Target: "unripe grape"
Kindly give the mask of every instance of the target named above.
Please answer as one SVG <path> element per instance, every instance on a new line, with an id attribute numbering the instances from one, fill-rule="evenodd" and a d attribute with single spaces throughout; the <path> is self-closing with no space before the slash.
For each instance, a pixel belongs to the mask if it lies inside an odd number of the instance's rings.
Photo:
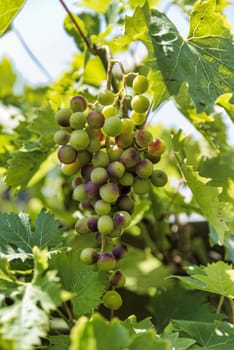
<path id="1" fill-rule="evenodd" d="M 110 161 L 117 161 L 119 160 L 121 155 L 123 151 L 123 149 L 117 145 L 115 144 L 116 145 L 112 145 L 108 148 L 107 153 L 109 157 Z"/>
<path id="2" fill-rule="evenodd" d="M 103 252 L 99 257 L 98 262 L 97 260 L 98 267 L 100 271 L 109 271 L 113 269 L 115 265 L 116 261 L 114 256 L 111 253 L 107 252 Z"/>
<path id="3" fill-rule="evenodd" d="M 113 214 L 113 219 L 114 225 L 118 227 L 125 228 L 129 225 L 131 221 L 131 217 L 129 213 L 126 211 L 117 211 L 119 212 L 115 212 L 114 216 Z"/>
<path id="4" fill-rule="evenodd" d="M 109 160 L 108 154 L 104 151 L 103 150 L 99 150 L 98 152 L 93 155 L 92 159 L 92 163 L 94 167 L 107 167 L 110 161 Z"/>
<path id="5" fill-rule="evenodd" d="M 95 202 L 94 207 L 95 212 L 99 215 L 108 215 L 111 211 L 111 204 L 104 201 L 105 200 L 100 199 Z"/>
<path id="6" fill-rule="evenodd" d="M 83 183 L 83 181 L 81 177 L 79 176 L 75 177 L 72 181 L 72 185 L 74 189 L 76 187 Z"/>
<path id="7" fill-rule="evenodd" d="M 161 155 L 165 150 L 165 143 L 160 139 L 156 138 L 149 144 L 148 149 L 148 154 L 151 156 L 156 157 L 161 156 Z"/>
<path id="8" fill-rule="evenodd" d="M 123 210 L 129 212 L 131 215 L 134 209 L 134 202 L 132 198 L 128 195 L 121 195 L 118 199 L 116 204 L 118 209 L 121 210 Z"/>
<path id="9" fill-rule="evenodd" d="M 90 139 L 96 139 L 101 142 L 104 140 L 104 136 L 101 130 L 101 129 L 94 128 L 89 126 L 86 126 L 85 130 L 89 136 Z"/>
<path id="10" fill-rule="evenodd" d="M 104 125 L 105 118 L 103 114 L 97 110 L 94 110 L 90 112 L 87 117 L 87 120 L 90 127 L 99 129 L 100 128 Z"/>
<path id="11" fill-rule="evenodd" d="M 72 113 L 72 110 L 69 108 L 63 108 L 56 112 L 55 117 L 56 122 L 61 126 L 65 127 L 70 126 L 70 124 L 69 120 Z"/>
<path id="12" fill-rule="evenodd" d="M 121 135 L 122 133 L 124 134 L 133 132 L 134 128 L 134 123 L 128 118 L 122 118 L 121 121 Z"/>
<path id="13" fill-rule="evenodd" d="M 158 187 L 162 187 L 163 186 L 167 183 L 168 179 L 168 178 L 165 172 L 161 170 L 157 169 L 155 170 L 154 170 L 151 176 L 151 180 L 152 184 Z"/>
<path id="14" fill-rule="evenodd" d="M 81 96 L 74 96 L 70 101 L 70 106 L 73 112 L 81 112 L 85 111 L 85 110 L 87 107 L 87 103 L 85 99 Z"/>
<path id="15" fill-rule="evenodd" d="M 87 225 L 87 217 L 86 219 L 85 217 L 80 219 L 76 222 L 75 227 L 75 229 L 77 233 L 82 235 L 85 234 L 89 233 L 90 231 Z"/>
<path id="16" fill-rule="evenodd" d="M 135 135 L 135 140 L 137 145 L 142 148 L 147 148 L 153 141 L 153 136 L 151 132 L 147 130 L 143 129 L 141 129 L 137 131 Z"/>
<path id="17" fill-rule="evenodd" d="M 66 145 L 68 142 L 70 138 L 70 133 L 65 130 L 58 130 L 54 135 L 54 142 L 59 145 Z"/>
<path id="18" fill-rule="evenodd" d="M 93 183 L 90 181 L 85 184 L 85 192 L 88 198 L 95 200 L 97 200 L 99 196 L 99 187 L 98 185 Z"/>
<path id="19" fill-rule="evenodd" d="M 109 105 L 111 105 L 114 101 L 115 96 L 113 92 L 109 90 L 105 90 L 107 91 L 100 92 L 98 96 L 98 102 L 104 106 Z"/>
<path id="20" fill-rule="evenodd" d="M 124 186 L 131 186 L 133 184 L 134 178 L 133 174 L 129 172 L 125 172 L 123 176 L 120 178 L 119 179 L 119 183 Z"/>
<path id="21" fill-rule="evenodd" d="M 69 145 L 64 145 L 60 147 L 58 151 L 58 159 L 59 159 L 61 163 L 68 164 L 72 163 L 76 160 L 77 154 L 76 150 L 71 146 Z"/>
<path id="22" fill-rule="evenodd" d="M 101 198 L 105 201 L 109 203 L 115 203 L 117 200 L 119 196 L 119 189 L 117 185 L 113 183 L 108 183 L 101 186 L 99 192 Z"/>
<path id="23" fill-rule="evenodd" d="M 74 130 L 71 135 L 70 139 L 70 143 L 75 149 L 79 151 L 80 150 L 84 150 L 88 147 L 89 143 L 89 137 L 85 130 Z"/>
<path id="24" fill-rule="evenodd" d="M 79 206 L 82 210 L 89 211 L 93 211 L 94 207 L 93 208 L 92 200 L 90 199 L 85 199 L 81 201 L 79 205 Z"/>
<path id="25" fill-rule="evenodd" d="M 150 105 L 149 99 L 146 96 L 142 95 L 137 95 L 133 97 L 131 102 L 131 106 L 134 111 L 138 113 L 143 113 L 147 111 Z"/>
<path id="26" fill-rule="evenodd" d="M 107 215 L 103 215 L 99 217 L 97 224 L 98 232 L 100 232 L 102 234 L 109 234 L 114 229 L 114 225 L 113 221 L 111 217 Z"/>
<path id="27" fill-rule="evenodd" d="M 114 116 L 105 120 L 105 122 L 103 126 L 103 130 L 107 136 L 114 137 L 118 136 L 120 134 L 121 130 L 121 121 L 120 117 L 116 116 Z"/>
<path id="28" fill-rule="evenodd" d="M 134 125 L 142 125 L 146 120 L 146 114 L 144 113 L 138 113 L 134 111 L 133 111 L 130 116 L 130 120 L 132 121 Z"/>
<path id="29" fill-rule="evenodd" d="M 113 310 L 118 310 L 122 305 L 122 299 L 120 295 L 120 294 L 113 290 L 106 292 L 103 297 L 103 303 L 106 308 Z"/>
<path id="30" fill-rule="evenodd" d="M 124 149 L 130 147 L 132 145 L 134 138 L 134 133 L 132 132 L 130 133 L 121 133 L 119 136 L 115 137 L 115 141 L 118 146 Z"/>
<path id="31" fill-rule="evenodd" d="M 88 144 L 87 151 L 89 151 L 90 153 L 94 153 L 98 152 L 101 147 L 101 144 L 99 140 L 94 138 L 91 138 L 90 141 L 89 146 Z"/>
<path id="32" fill-rule="evenodd" d="M 111 118 L 109 117 L 116 116 L 118 113 L 117 108 L 115 106 L 111 105 L 109 105 L 105 106 L 102 110 L 102 113 L 106 119 Z"/>
<path id="33" fill-rule="evenodd" d="M 74 129 L 83 129 L 86 123 L 86 117 L 84 113 L 80 112 L 76 112 L 72 114 L 69 121 L 70 121 L 70 126 Z"/>
<path id="34" fill-rule="evenodd" d="M 150 187 L 150 183 L 149 179 L 145 179 L 137 177 L 134 180 L 133 186 L 133 190 L 136 194 L 141 195 L 145 195 L 143 194 L 149 193 Z"/>
<path id="35" fill-rule="evenodd" d="M 105 183 L 107 181 L 108 177 L 108 173 L 106 169 L 102 167 L 97 167 L 93 169 L 90 174 L 90 180 L 95 184 L 101 185 Z"/>
<path id="36" fill-rule="evenodd" d="M 117 261 L 121 259 L 125 256 L 128 251 L 128 249 L 127 245 L 122 243 L 122 244 L 119 245 L 114 247 L 112 250 L 112 253 L 115 258 Z"/>
<path id="37" fill-rule="evenodd" d="M 88 229 L 92 232 L 97 232 L 97 227 L 98 217 L 96 216 L 92 216 L 88 217 L 87 221 L 87 225 Z"/>
<path id="38" fill-rule="evenodd" d="M 108 173 L 111 177 L 120 178 L 122 177 L 125 171 L 125 167 L 124 166 L 121 162 L 117 161 L 113 161 L 115 162 L 111 162 L 108 166 L 107 169 Z"/>
<path id="39" fill-rule="evenodd" d="M 132 147 L 129 148 L 123 151 L 120 157 L 120 161 L 123 163 L 126 168 L 131 168 L 135 166 L 140 160 L 140 156 L 139 151 Z"/>
<path id="40" fill-rule="evenodd" d="M 149 83 L 148 79 L 144 76 L 142 75 L 138 75 L 138 76 L 134 78 L 132 86 L 135 93 L 138 94 L 144 93 L 148 88 L 149 84 Z"/>
<path id="41" fill-rule="evenodd" d="M 61 170 L 64 175 L 71 176 L 77 173 L 80 169 L 81 168 L 78 159 L 76 159 L 73 163 L 67 164 L 62 164 Z"/>
<path id="42" fill-rule="evenodd" d="M 153 165 L 151 161 L 147 159 L 141 159 L 137 165 L 136 164 L 135 170 L 136 174 L 141 178 L 147 178 L 151 176 L 153 171 Z"/>
<path id="43" fill-rule="evenodd" d="M 126 282 L 126 279 L 124 275 L 121 271 L 118 270 L 113 272 L 112 273 L 110 276 L 110 282 L 111 286 L 115 287 L 116 288 L 120 288 L 124 286 Z"/>
<path id="44" fill-rule="evenodd" d="M 85 200 L 87 196 L 85 190 L 85 184 L 81 184 L 76 187 L 75 188 L 73 191 L 73 199 L 80 202 L 81 201 Z"/>
<path id="45" fill-rule="evenodd" d="M 92 265 L 96 263 L 99 257 L 99 255 L 97 251 L 93 248 L 86 248 L 82 250 L 80 254 L 80 259 L 84 264 L 88 265 Z M 116 279 L 117 281 L 117 278 Z"/>
<path id="46" fill-rule="evenodd" d="M 86 183 L 90 180 L 90 176 L 91 172 L 93 169 L 94 168 L 93 165 L 89 164 L 85 165 L 85 166 L 81 168 L 81 175 L 85 183 L 86 181 Z"/>
<path id="47" fill-rule="evenodd" d="M 82 150 L 77 152 L 77 157 L 80 163 L 81 167 L 83 167 L 87 165 L 90 161 L 92 157 L 91 153 L 86 150 Z"/>

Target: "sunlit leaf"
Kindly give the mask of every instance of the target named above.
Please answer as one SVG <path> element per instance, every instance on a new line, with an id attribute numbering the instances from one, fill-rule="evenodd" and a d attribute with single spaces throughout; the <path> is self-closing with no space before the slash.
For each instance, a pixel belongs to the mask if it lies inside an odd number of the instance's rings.
<path id="1" fill-rule="evenodd" d="M 1 0 L 0 3 L 0 34 L 1 36 L 10 24 L 14 18 L 21 9 L 23 6 L 25 2 L 25 0 Z"/>

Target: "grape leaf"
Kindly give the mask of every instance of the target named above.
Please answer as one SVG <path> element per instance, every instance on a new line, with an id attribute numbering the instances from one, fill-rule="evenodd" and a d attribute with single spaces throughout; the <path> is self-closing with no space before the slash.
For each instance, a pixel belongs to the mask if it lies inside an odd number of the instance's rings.
<path id="1" fill-rule="evenodd" d="M 137 334 L 134 336 L 132 341 L 129 347 L 127 348 L 130 350 L 143 350 L 141 349 L 153 350 L 157 349 L 158 350 L 171 350 L 171 342 L 167 340 L 159 339 L 155 337 L 155 332 L 151 331 L 145 331 L 147 332 Z"/>
<path id="2" fill-rule="evenodd" d="M 1 0 L 0 3 L 0 35 L 2 35 L 6 30 L 9 25 L 17 14 L 21 9 L 25 3 L 25 0 Z"/>
<path id="3" fill-rule="evenodd" d="M 202 267 L 199 273 L 193 273 L 193 267 L 188 268 L 187 270 L 191 275 L 191 277 L 177 276 L 180 280 L 184 282 L 188 285 L 193 288 L 218 294 L 230 298 L 234 298 L 234 271 L 232 266 L 222 261 L 219 261 L 215 263 L 209 264 L 205 267 Z"/>
<path id="4" fill-rule="evenodd" d="M 234 346 L 234 330 L 233 325 L 226 322 L 217 321 L 213 323 L 198 322 L 177 320 L 172 322 L 176 330 L 184 333 L 189 336 L 193 339 L 196 340 L 196 344 L 189 349 L 193 350 L 210 350 L 208 349 L 217 350 L 232 350 Z"/>
<path id="5" fill-rule="evenodd" d="M 195 340 L 183 337 L 179 337 L 179 333 L 177 332 L 166 332 L 161 335 L 161 339 L 165 339 L 169 341 L 170 341 L 171 345 L 172 345 L 172 349 L 181 350 L 185 350 L 195 343 Z"/>
<path id="6" fill-rule="evenodd" d="M 35 246 L 33 250 L 34 260 L 34 266 L 35 266 L 31 282 L 20 282 L 14 296 L 12 292 L 11 297 L 14 297 L 14 303 L 1 309 L 0 320 L 0 342 L 3 340 L 9 343 L 14 343 L 14 349 L 21 350 L 28 350 L 33 348 L 33 345 L 41 345 L 41 338 L 46 336 L 50 326 L 49 317 L 49 312 L 56 309 L 62 302 L 68 300 L 72 295 L 62 289 L 58 276 L 56 276 L 56 271 L 46 271 L 48 266 L 48 259 L 46 251 L 41 251 Z"/>
<path id="7" fill-rule="evenodd" d="M 0 83 L 0 97 L 2 98 L 5 96 L 12 94 L 13 92 L 14 85 L 16 81 L 16 75 L 12 68 L 12 64 L 11 63 L 7 58 L 3 58 L 0 63 L 0 74 L 1 78 Z"/>
<path id="8" fill-rule="evenodd" d="M 139 322 L 138 323 L 135 315 L 131 315 L 125 320 L 124 320 L 122 324 L 127 328 L 130 335 L 134 335 L 140 332 L 143 332 L 147 330 L 154 330 L 154 326 L 152 322 L 150 317 L 144 319 Z"/>
<path id="9" fill-rule="evenodd" d="M 82 1 L 81 5 L 86 8 L 88 8 L 95 11 L 96 12 L 101 13 L 105 13 L 107 9 L 111 2 L 111 0 L 104 0 L 100 1 L 92 0 L 82 0 Z"/>
<path id="10" fill-rule="evenodd" d="M 53 336 L 50 336 L 49 339 L 49 345 L 48 350 L 68 350 L 69 348 L 70 343 L 70 339 L 69 335 L 57 335 Z"/>
<path id="11" fill-rule="evenodd" d="M 62 252 L 51 256 L 50 267 L 57 270 L 60 277 L 63 285 L 65 289 L 76 294 L 78 294 L 71 300 L 73 307 L 75 316 L 78 317 L 82 315 L 88 314 L 98 307 L 101 302 L 101 298 L 106 288 L 107 283 L 108 279 L 108 275 L 103 272 L 96 272 L 92 270 L 92 267 L 83 264 L 79 259 L 80 251 L 70 251 L 66 252 Z"/>

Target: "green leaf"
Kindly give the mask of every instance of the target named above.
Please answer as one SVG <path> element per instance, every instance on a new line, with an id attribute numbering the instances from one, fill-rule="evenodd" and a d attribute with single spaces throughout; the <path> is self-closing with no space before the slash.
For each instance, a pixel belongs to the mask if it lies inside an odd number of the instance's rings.
<path id="1" fill-rule="evenodd" d="M 9 298 L 13 292 L 14 294 L 20 284 L 17 280 L 14 274 L 10 271 L 10 267 L 8 262 L 7 259 L 0 257 L 0 292 L 1 298 L 2 300 L 6 298 L 8 296 Z"/>
<path id="2" fill-rule="evenodd" d="M 165 332 L 161 335 L 161 339 L 165 339 L 171 342 L 172 349 L 181 350 L 185 350 L 195 343 L 195 340 L 183 337 L 179 337 L 179 333 L 177 332 L 171 333 L 173 332 Z"/>
<path id="3" fill-rule="evenodd" d="M 214 323 L 197 322 L 189 321 L 182 321 L 178 320 L 173 322 L 174 327 L 179 331 L 184 333 L 189 336 L 193 339 L 196 340 L 196 344 L 191 347 L 191 350 L 232 350 L 234 346 L 234 330 L 233 325 L 226 322 L 220 322 L 218 321 Z"/>
<path id="4" fill-rule="evenodd" d="M 219 261 L 215 263 L 209 264 L 205 267 L 201 267 L 201 273 L 193 273 L 193 267 L 188 268 L 187 270 L 191 275 L 191 277 L 176 276 L 181 280 L 191 287 L 197 289 L 209 292 L 218 294 L 230 298 L 234 298 L 234 271 L 232 266 L 222 261 Z"/>
<path id="5" fill-rule="evenodd" d="M 136 334 L 140 332 L 143 332 L 147 330 L 154 330 L 154 326 L 152 322 L 150 317 L 144 319 L 139 322 L 138 323 L 135 315 L 131 315 L 125 320 L 124 320 L 122 324 L 127 328 L 129 333 L 131 336 Z"/>
<path id="6" fill-rule="evenodd" d="M 0 34 L 1 36 L 10 24 L 14 18 L 21 9 L 23 6 L 25 2 L 25 0 L 1 0 L 0 3 Z"/>
<path id="7" fill-rule="evenodd" d="M 234 95 L 230 93 L 228 93 L 221 95 L 217 100 L 217 104 L 223 107 L 228 114 L 232 121 L 234 122 Z"/>
<path id="8" fill-rule="evenodd" d="M 140 333 L 135 335 L 128 349 L 131 350 L 140 350 L 144 349 L 151 350 L 171 350 L 171 345 L 170 341 L 156 338 L 155 333 L 156 332 L 151 331 L 147 331 L 144 333 Z"/>
<path id="9" fill-rule="evenodd" d="M 92 0 L 82 0 L 81 5 L 86 8 L 88 8 L 95 11 L 96 12 L 101 13 L 105 13 L 107 9 L 111 2 L 111 0 L 104 0 L 100 1 Z"/>
<path id="10" fill-rule="evenodd" d="M 70 339 L 69 335 L 57 335 L 53 336 L 50 336 L 49 339 L 49 345 L 48 350 L 68 350 L 69 348 L 70 343 Z"/>
<path id="11" fill-rule="evenodd" d="M 95 309 L 96 309 L 101 302 L 101 298 L 106 288 L 108 279 L 108 275 L 106 273 L 93 271 L 92 267 L 83 264 L 79 259 L 80 251 L 70 251 L 66 252 L 62 252 L 51 256 L 50 267 L 57 270 L 60 277 L 63 285 L 65 289 L 77 295 L 71 300 L 73 306 L 73 310 L 76 317 L 77 317 L 91 313 Z"/>
<path id="12" fill-rule="evenodd" d="M 13 90 L 16 80 L 16 75 L 13 70 L 11 62 L 6 58 L 3 58 L 0 63 L 0 77 L 1 75 L 0 84 L 0 97 L 2 98 L 5 96 L 13 94 Z M 1 19 L 1 14 L 0 17 Z M 1 28 L 1 24 L 0 25 Z"/>

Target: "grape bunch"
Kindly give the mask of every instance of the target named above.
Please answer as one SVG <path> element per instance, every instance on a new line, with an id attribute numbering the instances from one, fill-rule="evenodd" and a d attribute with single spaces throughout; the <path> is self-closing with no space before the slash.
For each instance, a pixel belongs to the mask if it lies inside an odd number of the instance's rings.
<path id="1" fill-rule="evenodd" d="M 123 232 L 131 224 L 131 216 L 134 210 L 135 196 L 143 196 L 149 193 L 151 185 L 164 186 L 167 181 L 167 176 L 164 171 L 155 167 L 165 149 L 165 143 L 158 138 L 154 138 L 151 132 L 144 127 L 150 106 L 150 102 L 145 93 L 148 88 L 148 79 L 144 76 L 139 74 L 133 80 L 130 95 L 123 87 L 116 95 L 110 90 L 105 90 L 99 94 L 95 103 L 90 103 L 82 96 L 75 96 L 71 99 L 69 107 L 58 110 L 55 116 L 56 121 L 60 128 L 54 135 L 54 142 L 59 145 L 58 154 L 58 159 L 62 163 L 61 170 L 65 175 L 72 176 L 73 199 L 78 202 L 78 208 L 83 213 L 83 217 L 76 221 L 75 229 L 79 235 L 94 233 L 100 242 L 100 249 L 88 247 L 81 251 L 80 259 L 84 264 L 97 266 L 100 271 L 108 271 L 110 275 L 110 290 L 103 296 L 103 302 L 106 307 L 114 310 L 119 308 L 122 303 L 121 295 L 114 290 L 123 286 L 125 279 L 122 273 L 118 268 L 121 260 L 127 252 L 127 246 L 116 242 Z"/>

